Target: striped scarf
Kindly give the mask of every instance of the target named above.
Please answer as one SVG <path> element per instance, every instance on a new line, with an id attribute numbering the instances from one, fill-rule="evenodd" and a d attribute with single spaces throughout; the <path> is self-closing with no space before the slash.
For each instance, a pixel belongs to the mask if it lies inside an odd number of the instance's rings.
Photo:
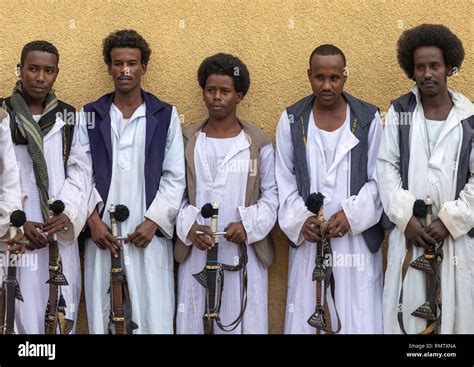
<path id="1" fill-rule="evenodd" d="M 49 181 L 46 161 L 44 155 L 44 149 L 43 138 L 51 130 L 55 123 L 58 110 L 58 101 L 53 91 L 49 92 L 45 99 L 43 112 L 38 124 L 34 119 L 23 95 L 21 79 L 16 84 L 11 97 L 11 107 L 19 121 L 12 130 L 12 136 L 15 144 L 26 144 L 28 152 L 32 160 L 35 177 L 40 197 L 42 213 L 45 220 L 48 218 L 48 195 Z"/>

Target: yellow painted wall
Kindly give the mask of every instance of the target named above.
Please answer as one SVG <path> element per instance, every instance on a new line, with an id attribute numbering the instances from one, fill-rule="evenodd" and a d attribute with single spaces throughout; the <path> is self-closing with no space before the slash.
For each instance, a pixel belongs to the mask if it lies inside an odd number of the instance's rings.
<path id="1" fill-rule="evenodd" d="M 60 51 L 60 72 L 56 85 L 57 95 L 62 99 L 78 107 L 97 98 L 112 89 L 101 54 L 101 41 L 111 31 L 124 28 L 134 28 L 146 38 L 153 51 L 143 86 L 164 100 L 177 106 L 186 126 L 198 122 L 206 115 L 196 78 L 196 71 L 203 58 L 218 52 L 228 52 L 240 56 L 251 71 L 251 88 L 239 111 L 240 116 L 263 128 L 274 138 L 276 125 L 282 110 L 291 103 L 311 92 L 306 77 L 307 59 L 314 47 L 322 43 L 333 43 L 345 51 L 350 72 L 346 90 L 379 106 L 382 110 L 386 110 L 390 100 L 406 92 L 411 84 L 397 65 L 395 51 L 396 41 L 403 30 L 424 22 L 441 23 L 451 28 L 463 41 L 467 56 L 460 74 L 450 79 L 451 86 L 462 91 L 474 100 L 474 4 L 471 0 L 446 1 L 434 0 L 417 1 L 373 0 L 310 0 L 249 0 L 245 1 L 189 0 L 178 1 L 135 0 L 131 1 L 113 0 L 0 0 L 0 96 L 10 95 L 16 78 L 14 71 L 24 44 L 34 39 L 45 39 L 54 43 Z M 276 261 L 270 272 L 270 332 L 282 332 L 285 308 L 288 248 L 280 231 L 276 228 L 274 233 L 277 244 Z"/>

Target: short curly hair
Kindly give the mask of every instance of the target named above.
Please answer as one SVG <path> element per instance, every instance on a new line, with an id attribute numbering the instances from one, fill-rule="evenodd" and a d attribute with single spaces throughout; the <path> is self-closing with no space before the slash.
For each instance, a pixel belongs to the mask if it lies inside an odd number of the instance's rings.
<path id="1" fill-rule="evenodd" d="M 140 49 L 141 53 L 141 64 L 147 65 L 149 61 L 151 53 L 152 52 L 149 45 L 146 41 L 139 33 L 134 30 L 127 29 L 113 32 L 106 37 L 103 41 L 103 54 L 104 60 L 107 65 L 110 65 L 112 61 L 111 58 L 111 50 L 114 48 L 136 48 Z"/>
<path id="2" fill-rule="evenodd" d="M 461 40 L 448 28 L 442 25 L 434 24 L 422 24 L 413 28 L 404 31 L 400 37 L 397 44 L 397 56 L 399 64 L 406 74 L 410 79 L 414 79 L 414 61 L 413 54 L 416 49 L 425 46 L 436 46 L 442 50 L 444 61 L 446 66 L 460 68 L 464 58 L 465 52 Z"/>
<path id="3" fill-rule="evenodd" d="M 197 76 L 200 87 L 204 90 L 206 83 L 208 77 L 213 74 L 230 76 L 233 80 L 235 90 L 242 93 L 244 97 L 250 88 L 250 75 L 247 66 L 237 57 L 230 54 L 219 53 L 204 59 L 197 72 Z"/>
<path id="4" fill-rule="evenodd" d="M 37 40 L 30 42 L 25 45 L 24 46 L 21 53 L 20 62 L 21 65 L 24 65 L 25 60 L 29 52 L 38 51 L 44 52 L 56 55 L 58 63 L 59 63 L 59 53 L 56 47 L 51 43 L 47 41 L 41 40 Z"/>

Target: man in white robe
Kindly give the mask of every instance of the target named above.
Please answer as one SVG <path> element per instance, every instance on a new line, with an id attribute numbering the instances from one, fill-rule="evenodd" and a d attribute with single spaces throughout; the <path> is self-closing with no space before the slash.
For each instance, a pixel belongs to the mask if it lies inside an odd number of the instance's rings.
<path id="1" fill-rule="evenodd" d="M 20 179 L 19 168 L 16 159 L 11 138 L 10 125 L 9 127 L 10 121 L 9 116 L 5 110 L 0 109 L 0 237 L 2 237 L 8 233 L 10 217 L 10 214 L 15 210 L 22 210 L 21 200 Z"/>
<path id="2" fill-rule="evenodd" d="M 89 332 L 95 334 L 108 333 L 110 310 L 110 295 L 108 291 L 110 285 L 111 251 L 114 255 L 116 242 L 110 233 L 110 220 L 108 210 L 113 203 L 128 206 L 130 217 L 120 225 L 122 235 L 129 237 L 123 247 L 122 260 L 130 294 L 132 313 L 131 318 L 139 327 L 133 332 L 137 334 L 159 333 L 172 334 L 175 306 L 172 240 L 175 220 L 185 188 L 184 154 L 180 121 L 176 108 L 159 100 L 154 95 L 141 90 L 141 78 L 145 73 L 151 51 L 145 40 L 134 30 L 112 32 L 104 41 L 104 58 L 115 84 L 115 92 L 102 97 L 97 101 L 86 105 L 81 113 L 81 143 L 92 159 L 95 182 L 88 205 L 89 218 L 88 223 L 92 238 L 87 240 L 85 250 L 85 287 Z"/>
<path id="3" fill-rule="evenodd" d="M 276 182 L 274 176 L 274 154 L 271 140 L 259 129 L 238 119 L 236 115 L 236 107 L 248 90 L 250 80 L 247 68 L 238 58 L 228 54 L 216 54 L 204 60 L 199 69 L 198 78 L 210 117 L 200 126 L 187 129 L 184 133 L 187 142 L 186 151 L 188 179 L 188 194 L 184 199 L 177 220 L 177 233 L 183 247 L 188 245 L 188 258 L 179 259 L 177 316 L 176 325 L 178 334 L 200 334 L 204 333 L 203 318 L 205 310 L 205 288 L 192 276 L 205 269 L 208 250 L 212 244 L 210 237 L 196 235 L 197 229 L 211 236 L 210 219 L 204 219 L 199 211 L 205 203 L 219 203 L 217 231 L 227 231 L 227 235 L 219 237 L 218 254 L 218 263 L 236 266 L 242 253 L 240 246 L 246 246 L 248 255 L 247 272 L 247 305 L 240 323 L 234 328 L 220 329 L 214 320 L 213 333 L 268 334 L 268 269 L 272 255 L 259 257 L 257 246 L 267 246 L 270 253 L 273 249 L 268 236 L 276 221 L 278 203 Z M 224 271 L 224 284 L 219 318 L 223 325 L 230 325 L 240 313 L 244 279 L 241 271 Z M 260 184 L 255 184 L 256 175 Z M 237 68 L 240 75 L 234 75 Z"/>
<path id="4" fill-rule="evenodd" d="M 416 84 L 409 93 L 394 101 L 388 112 L 377 162 L 381 200 L 388 217 L 395 225 L 389 237 L 389 248 L 383 302 L 385 333 L 403 333 L 398 319 L 401 315 L 406 333 L 413 334 L 423 332 L 431 322 L 411 314 L 426 301 L 425 273 L 408 266 L 405 278 L 402 283 L 402 270 L 407 248 L 412 248 L 411 262 L 422 255 L 426 246 L 443 243 L 440 282 L 440 298 L 442 311 L 440 323 L 434 322 L 438 333 L 474 333 L 474 279 L 472 273 L 474 266 L 474 239 L 467 234 L 474 226 L 474 177 L 474 153 L 471 147 L 471 130 L 474 125 L 474 106 L 463 94 L 447 88 L 447 77 L 460 68 L 464 54 L 462 43 L 448 28 L 438 25 L 425 24 L 406 31 L 402 35 L 398 44 L 399 63 L 409 78 L 415 80 Z M 432 199 L 433 223 L 425 228 L 426 222 L 415 217 L 413 211 L 415 200 L 425 200 L 429 195 Z M 401 136 L 403 125 L 408 122 L 409 133 Z M 401 305 L 399 297 L 403 285 L 403 301 Z"/>
<path id="5" fill-rule="evenodd" d="M 287 305 L 285 323 L 285 333 L 315 334 L 317 330 L 308 323 L 308 319 L 315 313 L 316 297 L 316 283 L 312 279 L 316 253 L 316 241 L 320 239 L 319 223 L 313 213 L 306 208 L 305 201 L 310 193 L 322 193 L 324 197 L 324 217 L 329 227 L 327 234 L 330 238 L 333 252 L 328 259 L 333 268 L 336 306 L 342 326 L 340 333 L 380 333 L 382 329 L 382 257 L 380 246 L 383 239 L 383 231 L 379 223 L 382 210 L 377 188 L 377 177 L 375 171 L 375 160 L 381 132 L 380 117 L 376 107 L 355 98 L 342 91 L 346 79 L 344 55 L 340 49 L 332 45 L 322 45 L 315 49 L 310 58 L 308 77 L 314 93 L 298 102 L 282 113 L 277 129 L 276 170 L 280 207 L 279 212 L 279 225 L 290 241 Z M 332 298 L 328 289 L 328 300 L 333 332 L 337 329 L 337 319 Z"/>
<path id="6" fill-rule="evenodd" d="M 41 334 L 45 332 L 45 312 L 49 297 L 49 284 L 45 284 L 50 278 L 48 267 L 49 259 L 49 249 L 46 234 L 57 233 L 59 253 L 62 261 L 63 272 L 69 284 L 59 288 L 66 302 L 65 318 L 76 321 L 81 289 L 81 278 L 77 238 L 85 223 L 86 217 L 86 189 L 90 184 L 90 167 L 87 157 L 79 144 L 77 129 L 69 130 L 70 138 L 65 140 L 67 125 L 75 116 L 74 108 L 55 98 L 52 88 L 57 76 L 59 56 L 57 49 L 47 41 L 33 41 L 23 48 L 20 65 L 20 80 L 17 84 L 13 96 L 3 101 L 3 105 L 15 120 L 11 125 L 15 143 L 14 150 L 20 171 L 21 191 L 27 198 L 24 208 L 27 220 L 23 228 L 29 243 L 26 253 L 22 255 L 17 271 L 17 276 L 24 301 L 17 301 L 15 322 L 18 333 L 25 334 Z M 44 180 L 39 181 L 35 171 L 37 167 L 37 158 L 30 154 L 30 141 L 24 135 L 29 123 L 35 123 L 41 126 L 47 125 L 42 132 L 41 144 L 49 183 L 45 193 L 41 190 Z M 44 205 L 44 195 L 64 202 L 65 208 L 63 213 L 48 220 Z"/>

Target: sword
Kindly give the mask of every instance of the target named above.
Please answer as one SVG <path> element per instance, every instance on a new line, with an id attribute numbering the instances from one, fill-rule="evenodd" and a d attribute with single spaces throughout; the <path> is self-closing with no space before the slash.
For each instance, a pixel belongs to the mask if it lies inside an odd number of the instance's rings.
<path id="1" fill-rule="evenodd" d="M 49 264 L 48 266 L 50 279 L 45 283 L 49 284 L 49 297 L 45 314 L 45 334 L 56 334 L 57 325 L 59 324 L 60 334 L 69 334 L 72 330 L 75 321 L 65 318 L 65 314 L 66 302 L 61 292 L 58 297 L 58 290 L 61 286 L 68 285 L 67 280 L 63 273 L 61 257 L 60 256 L 58 246 L 57 234 L 53 233 L 48 236 L 49 246 Z M 60 200 L 54 200 L 54 198 L 48 199 L 49 218 L 62 213 L 65 208 L 64 203 Z"/>
<path id="2" fill-rule="evenodd" d="M 205 312 L 203 316 L 204 334 L 213 334 L 214 330 L 213 329 L 214 320 L 218 317 L 218 311 L 220 307 L 220 300 L 219 293 L 220 281 L 219 276 L 220 266 L 218 263 L 218 254 L 219 236 L 225 234 L 225 232 L 217 232 L 219 206 L 216 202 L 212 204 L 208 203 L 201 208 L 201 214 L 203 218 L 211 218 L 211 229 L 213 233 L 213 238 L 214 246 L 207 251 L 206 267 L 201 272 L 193 275 L 198 282 L 204 287 L 206 291 Z M 201 234 L 198 230 L 196 234 Z"/>
<path id="3" fill-rule="evenodd" d="M 334 277 L 332 273 L 332 265 L 325 263 L 325 255 L 332 255 L 332 251 L 330 243 L 330 239 L 326 237 L 326 232 L 328 224 L 324 219 L 324 211 L 323 204 L 325 196 L 320 193 L 311 193 L 305 203 L 309 211 L 316 215 L 319 222 L 322 239 L 316 242 L 316 248 L 315 267 L 312 276 L 312 280 L 316 282 L 316 299 L 315 312 L 311 315 L 307 321 L 310 326 L 315 327 L 318 335 L 323 331 L 327 334 L 338 333 L 341 328 L 340 319 L 336 307 L 334 290 L 335 286 Z M 330 285 L 331 292 L 338 325 L 336 330 L 332 331 L 331 320 L 328 303 L 327 290 Z"/>
<path id="4" fill-rule="evenodd" d="M 436 250 L 437 244 L 435 244 L 424 250 L 424 253 L 412 262 L 409 266 L 424 272 L 426 285 L 425 290 L 426 301 L 411 314 L 414 316 L 427 319 L 427 327 L 424 332 L 431 333 L 436 331 L 436 324 L 438 319 L 437 310 L 438 278 L 440 263 L 441 262 L 437 260 L 439 255 Z M 424 202 L 426 209 L 426 226 L 428 227 L 432 222 L 432 200 L 430 196 L 427 196 L 427 198 Z M 422 201 L 420 200 L 419 206 Z"/>
<path id="5" fill-rule="evenodd" d="M 0 301 L 5 303 L 4 315 L 2 310 L 2 324 L 5 322 L 3 330 L 3 334 L 14 334 L 15 301 L 18 299 L 19 301 L 23 301 L 16 275 L 17 270 L 14 255 L 8 250 L 6 255 L 8 260 L 7 267 L 7 275 L 4 280 L 4 283 L 2 287 L 5 293 L 5 300 Z M 26 221 L 26 217 L 24 212 L 20 210 L 16 210 L 11 214 L 10 219 L 9 237 L 12 239 L 16 236 L 18 228 L 20 228 Z"/>
<path id="6" fill-rule="evenodd" d="M 327 330 L 325 319 L 325 312 L 322 306 L 323 288 L 323 283 L 325 282 L 326 274 L 326 270 L 323 260 L 323 245 L 321 240 L 316 243 L 316 250 L 315 267 L 313 271 L 313 281 L 316 281 L 316 302 L 315 311 L 308 320 L 308 324 L 316 328 L 316 334 L 320 334 L 322 330 Z M 317 220 L 321 222 L 320 227 L 321 234 L 323 235 L 327 228 L 324 222 L 324 213 L 323 202 L 325 197 L 320 193 L 312 193 L 307 199 L 305 204 L 306 204 L 307 209 L 317 216 Z"/>
<path id="7" fill-rule="evenodd" d="M 112 323 L 115 328 L 115 334 L 132 334 L 134 330 L 138 328 L 138 325 L 132 321 L 131 302 L 130 302 L 126 278 L 122 265 L 122 252 L 119 247 L 116 251 L 119 256 L 115 257 L 111 254 L 110 289 L 110 310 L 109 333 L 112 333 Z M 110 216 L 112 234 L 117 241 L 124 241 L 128 237 L 121 236 L 118 224 L 123 222 L 129 218 L 129 209 L 124 205 L 116 205 L 112 204 L 108 211 Z M 127 301 L 129 304 L 124 305 Z"/>

